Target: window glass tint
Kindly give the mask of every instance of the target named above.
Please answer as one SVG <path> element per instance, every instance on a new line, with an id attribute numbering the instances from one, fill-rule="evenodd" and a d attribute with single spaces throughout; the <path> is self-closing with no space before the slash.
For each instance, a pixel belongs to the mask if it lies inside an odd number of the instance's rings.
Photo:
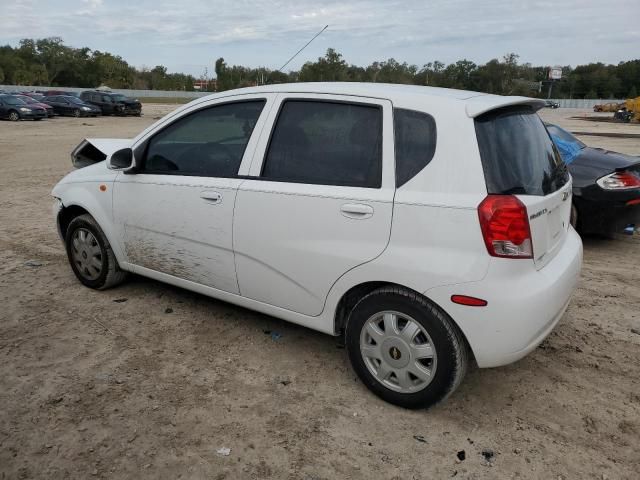
<path id="1" fill-rule="evenodd" d="M 535 112 L 528 108 L 514 107 L 489 112 L 477 118 L 475 122 L 475 127 L 488 193 L 493 194 L 520 194 L 544 196 L 559 189 L 567 182 L 569 177 L 566 167 L 549 136 L 544 125 Z"/>
<path id="2" fill-rule="evenodd" d="M 382 158 L 382 111 L 379 107 L 340 103 L 292 100 L 284 103 L 274 129 L 263 168 L 262 176 L 268 179 L 298 183 L 319 184 L 379 188 L 381 184 Z"/>
<path id="3" fill-rule="evenodd" d="M 395 156 L 396 176 L 396 187 L 400 187 L 412 178 L 430 162 L 435 152 L 436 144 L 436 126 L 433 117 L 425 113 L 402 109 L 394 109 Z"/>
<path id="4" fill-rule="evenodd" d="M 150 172 L 189 175 L 227 177 L 237 174 L 247 144 L 264 105 L 265 100 L 258 100 L 221 105 L 201 110 L 177 121 L 166 128 L 150 140 L 143 169 Z"/>

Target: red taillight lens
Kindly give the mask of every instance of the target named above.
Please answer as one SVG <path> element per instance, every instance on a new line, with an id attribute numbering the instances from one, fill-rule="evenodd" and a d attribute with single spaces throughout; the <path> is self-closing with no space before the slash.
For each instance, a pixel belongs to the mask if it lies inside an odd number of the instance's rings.
<path id="1" fill-rule="evenodd" d="M 531 234 L 526 208 L 520 200 L 513 195 L 488 195 L 478 207 L 478 213 L 483 236 L 488 252 L 491 256 L 509 258 L 533 258 Z"/>
<path id="2" fill-rule="evenodd" d="M 608 190 L 640 188 L 640 177 L 631 172 L 623 171 L 621 172 L 615 172 L 599 179 L 596 183 L 601 187 Z"/>

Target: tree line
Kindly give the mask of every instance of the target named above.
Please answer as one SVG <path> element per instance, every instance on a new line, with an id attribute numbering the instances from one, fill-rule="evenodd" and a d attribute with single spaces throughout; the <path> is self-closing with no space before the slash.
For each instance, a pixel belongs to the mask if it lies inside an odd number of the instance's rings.
<path id="1" fill-rule="evenodd" d="M 209 84 L 209 90 L 220 91 L 247 86 L 270 83 L 324 81 L 351 81 L 397 83 L 455 88 L 507 95 L 548 96 L 550 87 L 552 98 L 634 98 L 640 90 L 640 59 L 632 60 L 613 65 L 598 63 L 562 67 L 562 79 L 552 82 L 548 80 L 549 66 L 534 66 L 529 63 L 519 63 L 519 56 L 513 52 L 480 65 L 466 59 L 448 64 L 438 61 L 427 62 L 421 66 L 391 59 L 376 61 L 365 67 L 349 64 L 338 51 L 329 48 L 324 56 L 306 63 L 297 71 L 282 72 L 263 67 L 254 68 L 227 64 L 223 58 L 215 60 L 216 81 Z M 198 81 L 194 76 L 180 73 L 168 73 L 165 66 L 136 69 L 119 56 L 86 48 L 75 48 L 65 45 L 60 37 L 40 39 L 22 39 L 17 47 L 0 46 L 0 84 L 78 87 L 89 88 L 105 85 L 116 88 L 193 91 Z"/>

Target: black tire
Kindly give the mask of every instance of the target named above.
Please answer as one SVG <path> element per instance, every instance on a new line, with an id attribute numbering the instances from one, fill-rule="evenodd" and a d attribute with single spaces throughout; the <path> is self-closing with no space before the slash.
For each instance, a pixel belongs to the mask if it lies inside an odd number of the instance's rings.
<path id="1" fill-rule="evenodd" d="M 465 375 L 468 363 L 468 347 L 462 334 L 448 315 L 427 299 L 413 291 L 399 287 L 389 286 L 375 290 L 363 297 L 350 312 L 345 333 L 346 337 L 345 342 L 353 369 L 368 389 L 387 402 L 409 409 L 426 408 L 444 400 L 456 390 Z M 393 311 L 409 316 L 421 326 L 429 335 L 437 356 L 437 365 L 432 379 L 423 389 L 413 393 L 404 393 L 395 391 L 384 385 L 370 372 L 360 351 L 361 332 L 370 318 L 383 311 Z"/>
<path id="2" fill-rule="evenodd" d="M 91 215 L 85 214 L 73 219 L 68 226 L 65 237 L 65 243 L 69 262 L 74 273 L 81 283 L 90 288 L 101 290 L 107 289 L 122 283 L 126 278 L 129 273 L 121 270 L 119 266 L 109 242 L 100 227 Z M 74 245 L 73 247 L 74 236 L 78 230 L 82 230 L 90 232 L 95 239 L 100 250 L 100 272 L 97 278 L 92 278 L 84 272 L 74 259 Z"/>
<path id="3" fill-rule="evenodd" d="M 9 113 L 8 117 L 10 121 L 19 121 L 20 119 L 20 115 L 17 111 L 13 110 L 12 109 Z"/>
<path id="4" fill-rule="evenodd" d="M 81 111 L 78 109 L 74 109 L 72 113 L 74 117 L 78 118 L 79 117 L 81 116 Z"/>
<path id="5" fill-rule="evenodd" d="M 38 121 L 42 120 L 42 118 L 34 118 L 34 121 Z"/>

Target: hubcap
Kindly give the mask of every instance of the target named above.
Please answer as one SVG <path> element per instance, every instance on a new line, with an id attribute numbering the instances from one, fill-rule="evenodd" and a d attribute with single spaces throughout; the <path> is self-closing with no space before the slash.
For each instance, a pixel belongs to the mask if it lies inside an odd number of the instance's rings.
<path id="1" fill-rule="evenodd" d="M 393 311 L 384 311 L 376 314 L 369 318 L 365 323 L 360 336 L 360 349 L 362 357 L 369 371 L 379 383 L 390 389 L 402 393 L 414 393 L 427 387 L 432 380 L 436 370 L 437 362 L 437 355 L 431 338 L 425 329 L 415 320 L 409 316 Z"/>
<path id="2" fill-rule="evenodd" d="M 102 251 L 98 242 L 94 235 L 88 229 L 80 228 L 73 233 L 72 239 L 71 254 L 73 261 L 81 275 L 88 280 L 95 280 L 100 276 L 102 269 Z"/>

